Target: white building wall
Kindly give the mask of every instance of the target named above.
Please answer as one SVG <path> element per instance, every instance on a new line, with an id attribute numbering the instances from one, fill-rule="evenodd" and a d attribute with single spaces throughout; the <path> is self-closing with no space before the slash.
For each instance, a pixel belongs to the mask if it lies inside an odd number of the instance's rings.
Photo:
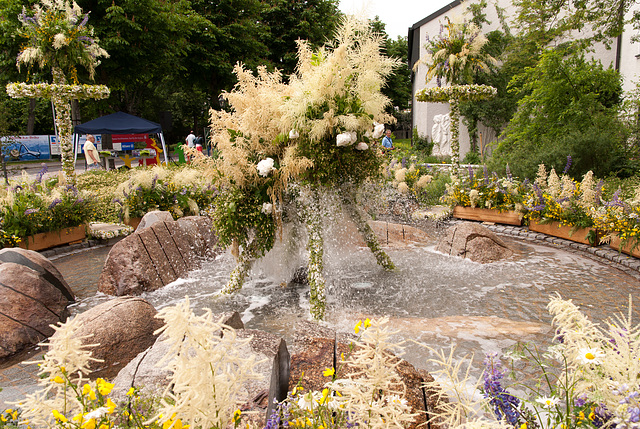
<path id="1" fill-rule="evenodd" d="M 623 89 L 628 92 L 634 90 L 640 79 L 640 42 L 632 43 L 631 39 L 634 35 L 638 36 L 638 31 L 634 31 L 631 25 L 627 25 L 622 36 L 621 51 L 620 72 L 623 77 Z M 626 18 L 630 19 L 634 10 L 635 11 L 640 10 L 640 3 L 636 1 L 632 6 Z"/>
<path id="2" fill-rule="evenodd" d="M 437 86 L 435 80 L 425 83 L 427 67 L 422 63 L 417 69 L 413 82 L 413 123 L 417 130 L 419 135 L 432 138 L 433 116 L 440 114 L 445 114 L 449 112 L 449 105 L 445 103 L 429 103 L 416 101 L 415 94 L 423 88 Z M 620 71 L 624 78 L 623 89 L 628 92 L 633 89 L 640 78 L 640 43 L 632 44 L 630 40 L 632 36 L 631 26 L 627 26 L 622 38 Z M 427 54 L 425 48 L 427 37 L 436 37 L 439 33 L 441 24 L 445 24 L 447 15 L 452 21 L 456 17 L 462 17 L 468 6 L 465 1 L 419 27 L 420 58 L 425 59 Z M 593 57 L 601 61 L 605 68 L 615 66 L 616 52 L 616 41 L 613 40 L 612 49 L 606 49 L 605 44 L 598 44 L 594 46 Z M 493 130 L 479 124 L 478 128 L 487 154 L 490 154 L 497 141 L 498 137 Z M 484 10 L 491 25 L 483 26 L 483 32 L 487 33 L 500 28 L 500 22 L 494 7 L 492 3 Z M 462 159 L 470 149 L 470 140 L 467 129 L 461 119 L 460 128 L 460 155 Z M 504 10 L 507 18 L 515 14 L 515 9 L 509 0 L 499 0 L 495 2 Z M 640 4 L 636 3 L 632 6 L 632 10 L 640 8 Z"/>

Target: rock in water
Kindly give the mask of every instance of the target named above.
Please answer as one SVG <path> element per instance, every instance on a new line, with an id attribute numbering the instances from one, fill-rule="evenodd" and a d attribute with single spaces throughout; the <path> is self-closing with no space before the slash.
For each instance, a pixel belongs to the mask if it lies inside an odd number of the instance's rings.
<path id="1" fill-rule="evenodd" d="M 510 247 L 494 233 L 487 228 L 479 224 L 471 222 L 464 222 L 448 228 L 445 234 L 440 240 L 437 245 L 436 250 L 442 253 L 469 259 L 476 262 L 483 263 L 489 263 L 494 262 L 508 258 L 513 255 L 514 250 Z"/>
<path id="2" fill-rule="evenodd" d="M 52 263 L 35 251 L 16 248 L 0 250 L 0 359 L 8 357 L 42 341 L 54 333 L 50 325 L 65 321 L 68 316 L 67 305 L 74 300 L 73 293 L 62 276 Z"/>
<path id="3" fill-rule="evenodd" d="M 138 297 L 118 297 L 94 307 L 76 316 L 81 320 L 81 327 L 75 335 L 82 336 L 91 335 L 82 342 L 86 344 L 99 344 L 91 349 L 93 357 L 102 360 L 102 362 L 92 362 L 90 366 L 92 372 L 91 377 L 110 377 L 115 376 L 117 372 L 144 350 L 153 345 L 156 339 L 154 332 L 164 324 L 160 319 L 154 318 L 157 313 L 154 307 L 145 300 Z"/>

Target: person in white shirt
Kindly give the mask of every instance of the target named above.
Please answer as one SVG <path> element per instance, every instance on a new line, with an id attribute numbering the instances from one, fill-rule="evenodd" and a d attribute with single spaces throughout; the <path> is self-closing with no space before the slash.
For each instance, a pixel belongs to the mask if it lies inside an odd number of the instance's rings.
<path id="1" fill-rule="evenodd" d="M 195 148 L 195 141 L 196 137 L 193 132 L 194 131 L 190 131 L 190 133 L 186 138 L 185 140 L 189 148 Z"/>
<path id="2" fill-rule="evenodd" d="M 86 162 L 88 166 L 88 169 L 96 169 L 100 167 L 99 160 L 99 154 L 97 149 L 95 145 L 95 137 L 89 133 L 83 147 L 83 151 L 85 155 Z"/>

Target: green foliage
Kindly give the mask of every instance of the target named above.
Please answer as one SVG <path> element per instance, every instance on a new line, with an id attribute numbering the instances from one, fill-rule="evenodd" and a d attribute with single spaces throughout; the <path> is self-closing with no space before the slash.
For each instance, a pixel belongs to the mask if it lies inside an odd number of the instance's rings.
<path id="1" fill-rule="evenodd" d="M 561 170 L 568 154 L 573 158 L 573 174 L 580 176 L 591 170 L 598 176 L 606 176 L 619 168 L 624 138 L 624 127 L 617 114 L 617 108 L 621 93 L 621 82 L 619 74 L 611 69 L 605 70 L 600 63 L 586 60 L 581 52 L 571 52 L 565 58 L 559 50 L 548 50 L 543 55 L 538 65 L 525 71 L 523 75 L 511 82 L 513 86 L 522 88 L 529 93 L 519 103 L 518 111 L 506 129 L 489 165 L 492 169 L 503 171 L 507 163 L 511 166 L 513 173 L 521 177 L 533 177 L 540 163 Z"/>
<path id="2" fill-rule="evenodd" d="M 479 153 L 476 151 L 472 150 L 468 152 L 467 153 L 463 159 L 463 163 L 470 164 L 482 164 L 482 160 Z"/>
<path id="3" fill-rule="evenodd" d="M 417 128 L 418 127 L 414 127 L 412 133 L 413 147 L 425 156 L 431 155 L 433 148 L 433 142 L 429 141 L 429 137 L 425 135 L 419 135 Z"/>
<path id="4" fill-rule="evenodd" d="M 235 243 L 245 247 L 249 244 L 250 235 L 256 249 L 255 257 L 261 256 L 272 248 L 275 240 L 276 226 L 272 213 L 263 211 L 263 201 L 267 201 L 266 190 L 233 188 L 219 194 L 215 200 L 215 205 L 212 212 L 212 221 L 222 246 L 229 246 Z"/>
<path id="5" fill-rule="evenodd" d="M 65 228 L 78 226 L 88 222 L 92 216 L 95 205 L 94 201 L 91 197 L 79 194 L 76 188 L 70 186 L 63 189 L 57 186 L 51 187 L 41 182 L 26 183 L 7 189 L 0 208 L 1 221 L 0 225 L 5 237 L 13 236 L 22 238 L 42 232 L 55 231 Z M 13 244 L 10 237 L 7 244 Z"/>
<path id="6" fill-rule="evenodd" d="M 382 159 L 375 150 L 357 150 L 354 145 L 346 147 L 339 147 L 334 144 L 329 144 L 325 141 L 312 142 L 304 138 L 298 145 L 298 155 L 314 160 L 314 168 L 309 170 L 302 175 L 303 182 L 307 182 L 327 186 L 349 183 L 361 184 L 367 179 L 375 180 L 380 179 Z M 336 136 L 330 136 L 328 140 L 333 140 Z"/>

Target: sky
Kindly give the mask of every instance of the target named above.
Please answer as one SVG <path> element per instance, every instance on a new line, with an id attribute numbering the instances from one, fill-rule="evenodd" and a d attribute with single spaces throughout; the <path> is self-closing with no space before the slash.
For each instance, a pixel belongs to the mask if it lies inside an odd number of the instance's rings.
<path id="1" fill-rule="evenodd" d="M 360 15 L 364 9 L 366 18 L 373 18 L 377 15 L 380 19 L 380 21 L 386 24 L 386 31 L 390 38 L 395 39 L 399 36 L 407 36 L 409 27 L 436 11 L 450 3 L 453 0 L 340 0 L 339 7 L 342 13 Z"/>

